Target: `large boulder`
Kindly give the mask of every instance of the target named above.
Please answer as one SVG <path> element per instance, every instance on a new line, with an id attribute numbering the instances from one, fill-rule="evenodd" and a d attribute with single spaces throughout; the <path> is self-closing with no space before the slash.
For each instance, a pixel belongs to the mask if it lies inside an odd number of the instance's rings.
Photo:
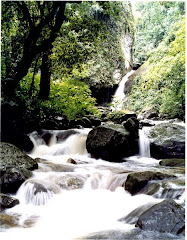
<path id="1" fill-rule="evenodd" d="M 154 180 L 160 180 L 174 178 L 176 177 L 174 176 L 157 172 L 146 171 L 144 172 L 138 172 L 130 173 L 127 177 L 125 184 L 125 189 L 133 195 L 138 193 L 145 187 L 146 187 L 149 182 L 149 181 Z"/>
<path id="2" fill-rule="evenodd" d="M 136 227 L 138 227 L 142 229 L 142 230 L 155 231 L 163 233 L 165 232 L 178 235 L 179 234 L 185 235 L 184 234 L 185 230 L 185 209 L 179 205 L 173 200 L 171 199 L 167 199 L 158 204 L 154 205 L 140 216 L 136 224 Z"/>
<path id="3" fill-rule="evenodd" d="M 157 159 L 174 158 L 185 158 L 185 128 L 182 126 L 176 124 L 168 123 L 163 123 L 155 126 L 151 128 L 149 132 L 150 144 L 150 149 L 151 155 L 152 157 Z"/>
<path id="4" fill-rule="evenodd" d="M 13 145 L 9 143 L 5 143 L 4 142 L 0 143 L 0 151 L 1 155 L 0 162 L 0 183 L 1 191 L 4 193 L 15 193 L 23 182 L 30 177 L 31 177 L 32 173 L 31 171 L 38 168 L 38 163 L 33 159 L 24 153 L 19 149 Z"/>
<path id="5" fill-rule="evenodd" d="M 103 125 L 93 128 L 89 133 L 86 142 L 86 146 L 87 150 L 93 157 L 97 158 L 101 158 L 110 161 L 114 162 L 119 161 L 124 157 L 127 157 L 134 154 L 138 151 L 138 142 L 136 137 L 134 137 L 134 130 L 132 134 L 128 131 L 121 125 L 117 124 L 105 124 L 107 125 Z"/>

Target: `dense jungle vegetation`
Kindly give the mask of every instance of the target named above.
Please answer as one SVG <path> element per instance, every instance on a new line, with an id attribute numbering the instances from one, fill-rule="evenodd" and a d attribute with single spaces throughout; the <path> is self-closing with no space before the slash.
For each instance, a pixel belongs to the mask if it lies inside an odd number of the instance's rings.
<path id="1" fill-rule="evenodd" d="M 161 118 L 173 118 L 177 117 L 183 119 L 185 112 L 185 11 L 184 2 L 150 2 L 145 4 L 139 3 L 137 5 L 137 9 L 141 12 L 141 17 L 137 21 L 137 32 L 135 44 L 135 60 L 144 63 L 142 67 L 147 69 L 146 71 L 137 77 L 130 96 L 131 100 L 131 106 L 134 111 L 141 113 L 145 111 L 148 111 L 153 113 Z"/>
<path id="2" fill-rule="evenodd" d="M 2 34 L 1 59 L 2 99 L 17 102 L 23 105 L 27 113 L 43 116 L 50 115 L 61 115 L 70 120 L 90 114 L 96 115 L 100 114 L 90 88 L 93 86 L 99 89 L 103 87 L 113 87 L 115 83 L 113 76 L 114 70 L 119 69 L 125 75 L 125 58 L 122 48 L 121 39 L 123 34 L 130 33 L 134 40 L 133 56 L 134 61 L 147 66 L 149 70 L 137 77 L 130 97 L 131 101 L 131 110 L 140 113 L 145 110 L 154 112 L 161 117 L 184 117 L 185 63 L 185 2 L 169 2 L 165 1 L 137 2 L 136 7 L 137 16 L 133 17 L 131 2 L 125 1 L 73 1 L 69 2 L 57 1 L 1 1 L 2 12 L 1 27 Z"/>

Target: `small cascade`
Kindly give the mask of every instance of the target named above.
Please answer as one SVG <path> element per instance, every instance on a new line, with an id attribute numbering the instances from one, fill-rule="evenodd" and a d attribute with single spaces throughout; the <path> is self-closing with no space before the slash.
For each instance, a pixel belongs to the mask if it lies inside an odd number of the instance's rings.
<path id="1" fill-rule="evenodd" d="M 35 206 L 38 206 L 45 205 L 48 201 L 50 199 L 56 194 L 60 192 L 60 189 L 54 184 L 48 181 L 46 181 L 39 179 L 29 179 L 31 180 L 27 180 L 19 189 L 17 194 L 22 201 L 26 204 L 31 204 Z"/>
<path id="2" fill-rule="evenodd" d="M 123 109 L 123 105 L 125 97 L 125 84 L 130 76 L 134 73 L 134 70 L 132 70 L 129 72 L 124 76 L 119 84 L 119 85 L 114 95 L 112 103 L 112 110 L 121 110 Z"/>
<path id="3" fill-rule="evenodd" d="M 30 136 L 31 141 L 33 142 L 34 148 L 31 154 L 32 155 L 38 156 L 51 155 L 55 156 L 59 155 L 78 154 L 82 155 L 87 154 L 86 145 L 86 141 L 87 135 L 90 130 L 91 129 L 86 129 L 81 130 L 81 129 L 74 134 L 68 136 L 68 137 L 57 142 L 56 137 L 57 139 L 58 132 L 56 131 L 52 131 L 50 132 L 52 136 L 49 142 L 49 146 L 47 146 L 44 140 L 39 136 L 37 132 L 32 133 Z M 62 130 L 61 132 L 59 131 L 61 135 L 66 135 L 67 130 Z"/>
<path id="4" fill-rule="evenodd" d="M 149 157 L 151 157 L 150 152 L 150 142 L 146 134 L 146 130 L 147 132 L 149 128 L 147 127 L 143 127 L 143 128 L 139 130 L 139 153 L 141 157 L 151 158 Z"/>

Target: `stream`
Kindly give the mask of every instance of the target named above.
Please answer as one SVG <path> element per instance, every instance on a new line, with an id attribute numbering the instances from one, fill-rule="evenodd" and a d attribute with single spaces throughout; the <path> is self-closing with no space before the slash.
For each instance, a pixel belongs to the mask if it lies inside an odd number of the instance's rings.
<path id="1" fill-rule="evenodd" d="M 164 168 L 159 165 L 159 161 L 150 157 L 149 142 L 145 134 L 148 129 L 144 128 L 140 130 L 139 151 L 139 155 L 133 156 L 123 159 L 123 162 L 119 163 L 108 162 L 101 159 L 94 159 L 87 153 L 86 146 L 86 139 L 88 134 L 91 129 L 75 129 L 75 133 L 65 139 L 56 137 L 64 134 L 69 130 L 54 131 L 50 131 L 52 135 L 48 146 L 35 131 L 29 135 L 35 147 L 29 155 L 33 158 L 38 158 L 39 169 L 33 171 L 33 176 L 23 183 L 14 197 L 19 198 L 20 204 L 4 212 L 8 215 L 17 219 L 17 226 L 9 229 L 2 227 L 0 231 L 1 239 L 10 239 L 10 237 L 21 239 L 31 239 L 41 237 L 47 239 L 52 239 L 55 235 L 55 240 L 90 239 L 176 239 L 175 235 L 145 231 L 143 231 L 136 227 L 134 223 L 126 221 L 118 221 L 128 216 L 132 221 L 133 215 L 128 215 L 134 210 L 141 206 L 144 208 L 148 204 L 155 204 L 160 202 L 167 198 L 172 198 L 179 204 L 184 205 L 184 183 L 185 177 L 181 168 Z M 148 195 L 144 193 L 133 196 L 124 189 L 124 184 L 128 174 L 132 172 L 147 171 L 158 171 L 170 174 L 175 174 L 177 177 L 177 181 L 167 180 L 168 192 L 161 183 L 157 192 L 152 195 Z M 184 239 L 184 236 L 179 236 L 178 239 Z"/>

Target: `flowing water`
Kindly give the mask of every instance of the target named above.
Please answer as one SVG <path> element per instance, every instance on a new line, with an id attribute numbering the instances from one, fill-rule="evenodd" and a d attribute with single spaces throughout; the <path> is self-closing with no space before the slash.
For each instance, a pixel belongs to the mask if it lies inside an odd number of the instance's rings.
<path id="1" fill-rule="evenodd" d="M 48 146 L 35 131 L 30 137 L 34 144 L 34 148 L 30 155 L 32 158 L 36 158 L 39 164 L 39 168 L 33 171 L 33 176 L 22 184 L 15 196 L 20 200 L 20 204 L 12 208 L 5 211 L 5 214 L 14 218 L 16 223 L 14 227 L 10 228 L 2 225 L 0 236 L 2 235 L 2 239 L 10 239 L 11 236 L 15 239 L 31 239 L 41 237 L 47 239 L 60 239 L 64 240 L 81 239 L 99 239 L 95 236 L 101 232 L 103 239 L 155 239 L 156 233 L 143 232 L 137 229 L 134 222 L 123 221 L 119 221 L 127 216 L 134 210 L 141 206 L 141 209 L 151 204 L 157 203 L 168 197 L 175 199 L 177 202 L 184 205 L 184 176 L 178 168 L 165 170 L 159 166 L 159 161 L 152 158 L 148 155 L 148 142 L 145 137 L 143 132 L 140 131 L 140 156 L 132 156 L 120 163 L 112 163 L 99 159 L 97 160 L 90 157 L 86 150 L 86 139 L 90 129 L 75 129 L 74 133 L 65 139 L 57 137 L 66 134 L 68 130 L 60 131 L 51 131 L 52 136 Z M 151 196 L 144 193 L 132 196 L 124 189 L 123 185 L 129 173 L 136 171 L 157 170 L 173 173 L 178 176 L 178 182 L 167 182 L 168 188 L 168 193 L 161 183 L 157 192 Z M 160 234 L 156 234 L 158 239 L 176 239 L 176 236 Z M 74 160 L 78 164 L 69 163 L 69 159 Z M 137 210 L 137 215 L 141 211 Z M 94 232 L 96 235 L 92 236 Z"/>
<path id="2" fill-rule="evenodd" d="M 139 153 L 141 157 L 145 157 L 149 158 L 151 157 L 150 152 L 150 141 L 146 134 L 147 131 L 149 131 L 149 127 L 143 127 L 143 128 L 139 130 Z"/>
<path id="3" fill-rule="evenodd" d="M 112 110 L 122 110 L 123 108 L 125 97 L 125 84 L 130 76 L 136 71 L 134 70 L 132 70 L 129 72 L 124 76 L 119 84 L 118 88 L 117 88 L 113 98 L 112 105 Z"/>

